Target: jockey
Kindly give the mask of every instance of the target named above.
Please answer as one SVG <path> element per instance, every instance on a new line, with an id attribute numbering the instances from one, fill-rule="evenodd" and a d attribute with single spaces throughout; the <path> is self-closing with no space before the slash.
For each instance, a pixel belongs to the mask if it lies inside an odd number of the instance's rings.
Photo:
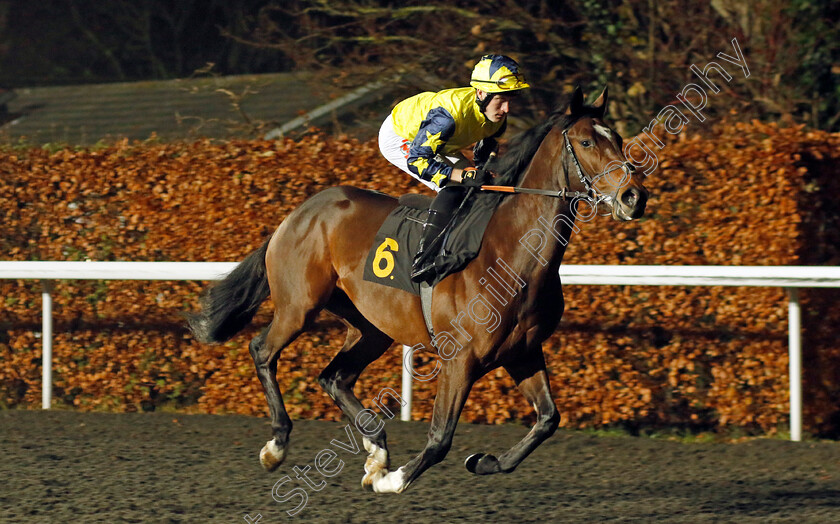
<path id="1" fill-rule="evenodd" d="M 379 134 L 379 148 L 387 160 L 438 193 L 431 205 L 422 235 L 411 276 L 413 282 L 421 282 L 434 274 L 434 260 L 425 262 L 425 249 L 448 223 L 452 214 L 466 195 L 466 188 L 486 185 L 493 176 L 481 168 L 497 147 L 496 138 L 505 132 L 511 101 L 521 90 L 529 87 L 514 60 L 504 55 L 484 55 L 473 69 L 470 87 L 450 89 L 438 92 L 424 92 L 400 102 L 382 124 Z M 475 143 L 473 167 L 459 151 Z M 452 165 L 439 161 L 437 155 L 445 156 Z"/>

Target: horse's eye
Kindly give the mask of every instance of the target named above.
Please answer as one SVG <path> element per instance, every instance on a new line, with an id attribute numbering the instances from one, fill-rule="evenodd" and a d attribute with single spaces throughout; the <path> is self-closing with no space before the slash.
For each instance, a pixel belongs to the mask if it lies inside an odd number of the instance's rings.
<path id="1" fill-rule="evenodd" d="M 583 140 L 582 142 L 581 140 L 581 145 L 586 148 L 590 147 L 592 145 L 591 141 L 587 140 Z"/>

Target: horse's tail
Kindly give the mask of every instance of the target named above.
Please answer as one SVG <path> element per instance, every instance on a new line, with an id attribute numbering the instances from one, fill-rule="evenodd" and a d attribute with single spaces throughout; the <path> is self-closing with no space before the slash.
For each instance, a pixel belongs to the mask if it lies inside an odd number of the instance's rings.
<path id="1" fill-rule="evenodd" d="M 265 259 L 270 238 L 258 249 L 250 254 L 239 264 L 220 282 L 208 288 L 200 299 L 201 312 L 188 315 L 188 326 L 197 340 L 207 343 L 223 342 L 231 338 L 246 327 L 253 318 L 263 301 L 269 296 L 270 292 L 265 265 Z"/>

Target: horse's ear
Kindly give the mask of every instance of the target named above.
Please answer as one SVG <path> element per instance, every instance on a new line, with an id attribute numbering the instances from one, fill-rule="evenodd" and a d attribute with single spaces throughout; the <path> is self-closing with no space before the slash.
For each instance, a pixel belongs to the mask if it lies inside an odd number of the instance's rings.
<path id="1" fill-rule="evenodd" d="M 602 92 L 597 99 L 593 105 L 593 106 L 600 114 L 599 118 L 603 119 L 607 112 L 608 106 L 608 88 L 609 87 L 605 86 Z"/>
<path id="2" fill-rule="evenodd" d="M 579 114 L 582 112 L 584 105 L 584 98 L 583 93 L 581 87 L 577 85 L 571 99 L 569 105 L 566 110 L 565 115 L 574 115 Z"/>

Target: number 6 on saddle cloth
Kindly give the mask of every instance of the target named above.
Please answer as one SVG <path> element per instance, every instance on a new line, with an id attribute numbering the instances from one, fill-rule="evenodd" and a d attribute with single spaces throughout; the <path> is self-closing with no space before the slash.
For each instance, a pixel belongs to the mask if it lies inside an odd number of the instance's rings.
<path id="1" fill-rule="evenodd" d="M 410 280 L 414 256 L 421 238 L 425 215 L 428 213 L 431 197 L 415 194 L 408 194 L 400 197 L 398 206 L 388 215 L 376 235 L 365 263 L 364 280 L 374 282 L 420 295 L 420 285 Z M 470 190 L 448 224 L 429 248 L 430 256 L 435 256 L 436 273 L 431 282 L 432 287 L 445 277 L 462 269 L 478 254 L 484 233 L 494 211 L 504 194 L 481 192 L 473 194 Z"/>

